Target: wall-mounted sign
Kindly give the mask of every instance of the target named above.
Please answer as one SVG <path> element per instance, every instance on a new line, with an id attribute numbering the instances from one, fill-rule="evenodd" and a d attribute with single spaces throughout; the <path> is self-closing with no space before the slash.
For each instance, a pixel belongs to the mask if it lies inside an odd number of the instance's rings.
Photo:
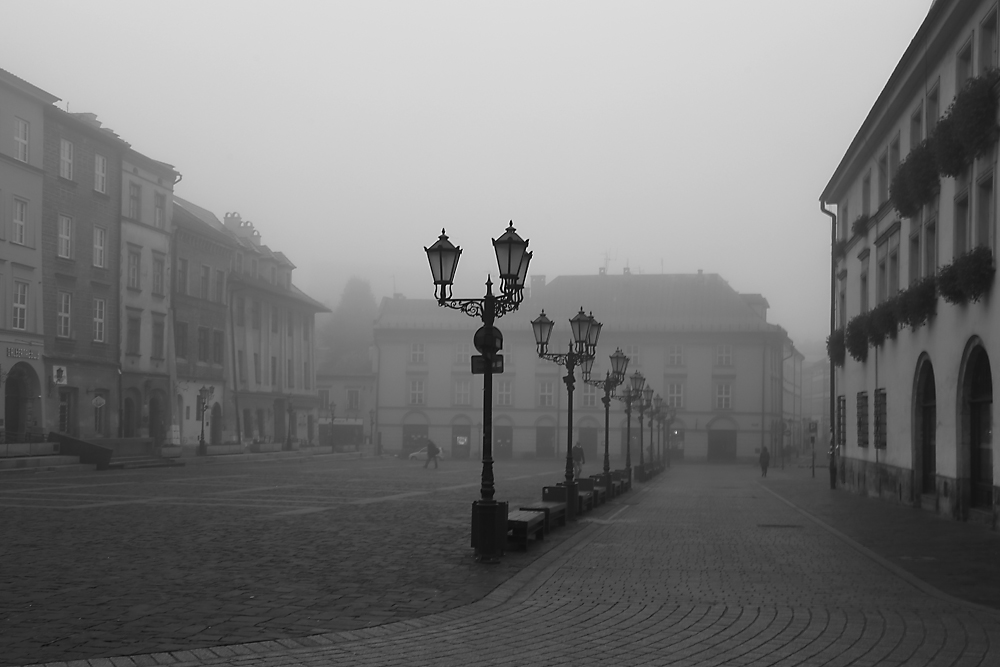
<path id="1" fill-rule="evenodd" d="M 17 358 L 33 360 L 37 360 L 41 357 L 38 351 L 28 348 L 6 347 L 6 354 L 8 358 Z"/>
<path id="2" fill-rule="evenodd" d="M 59 385 L 67 385 L 67 370 L 65 366 L 53 366 L 53 375 L 52 379 L 54 384 Z"/>
<path id="3" fill-rule="evenodd" d="M 106 403 L 105 399 L 99 395 L 92 398 L 92 405 L 96 408 L 103 408 Z"/>

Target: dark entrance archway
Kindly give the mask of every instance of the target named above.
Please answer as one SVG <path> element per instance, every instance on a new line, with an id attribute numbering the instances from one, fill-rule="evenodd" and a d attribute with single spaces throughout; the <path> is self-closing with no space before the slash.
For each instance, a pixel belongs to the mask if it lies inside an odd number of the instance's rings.
<path id="1" fill-rule="evenodd" d="M 160 397 L 154 394 L 149 401 L 149 433 L 154 445 L 159 446 L 163 444 L 165 430 L 163 405 Z"/>
<path id="2" fill-rule="evenodd" d="M 932 365 L 926 358 L 918 369 L 914 406 L 915 444 L 916 450 L 914 454 L 915 480 L 918 494 L 936 494 L 936 397 L 935 378 Z"/>
<path id="3" fill-rule="evenodd" d="M 5 412 L 5 436 L 8 442 L 14 442 L 26 440 L 26 435 L 29 428 L 37 419 L 40 388 L 37 372 L 28 364 L 23 362 L 18 362 L 11 367 L 4 384 L 5 390 L 4 400 Z"/>
<path id="4" fill-rule="evenodd" d="M 219 403 L 214 403 L 211 410 L 210 445 L 218 445 L 222 444 L 222 410 Z"/>
<path id="5" fill-rule="evenodd" d="M 128 438 L 136 437 L 136 402 L 132 396 L 128 396 L 123 399 L 122 420 L 122 433 L 123 437 Z"/>
<path id="6" fill-rule="evenodd" d="M 992 377 L 988 355 L 983 347 L 977 346 L 970 351 L 966 365 L 963 386 L 963 433 L 969 462 L 970 506 L 985 509 L 991 508 L 993 503 L 992 424 Z"/>

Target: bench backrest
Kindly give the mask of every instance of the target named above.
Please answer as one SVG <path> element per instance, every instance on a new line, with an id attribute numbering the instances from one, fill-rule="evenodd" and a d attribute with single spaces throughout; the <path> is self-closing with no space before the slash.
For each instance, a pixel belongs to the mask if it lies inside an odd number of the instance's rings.
<path id="1" fill-rule="evenodd" d="M 542 500 L 548 502 L 556 502 L 567 503 L 566 488 L 561 486 L 547 486 L 542 488 Z"/>

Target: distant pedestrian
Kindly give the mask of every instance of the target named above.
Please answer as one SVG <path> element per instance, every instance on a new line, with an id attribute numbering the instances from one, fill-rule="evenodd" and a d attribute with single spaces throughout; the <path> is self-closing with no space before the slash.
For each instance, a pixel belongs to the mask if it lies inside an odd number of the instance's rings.
<path id="1" fill-rule="evenodd" d="M 582 472 L 582 465 L 585 464 L 585 456 L 583 448 L 578 443 L 572 447 L 572 456 L 573 460 L 575 477 L 579 479 Z"/>
<path id="2" fill-rule="evenodd" d="M 766 446 L 763 446 L 759 456 L 759 462 L 761 469 L 762 477 L 766 477 L 769 464 L 770 460 L 770 455 L 768 450 Z"/>
<path id="3" fill-rule="evenodd" d="M 438 458 L 440 451 L 436 444 L 433 441 L 427 440 L 426 453 L 427 457 L 424 468 L 428 467 L 429 463 L 433 460 L 436 470 L 438 467 Z"/>

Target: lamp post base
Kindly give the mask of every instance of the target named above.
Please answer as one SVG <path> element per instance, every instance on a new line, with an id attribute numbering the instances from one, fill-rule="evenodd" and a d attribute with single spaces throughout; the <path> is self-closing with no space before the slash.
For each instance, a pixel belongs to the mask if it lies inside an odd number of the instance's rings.
<path id="1" fill-rule="evenodd" d="M 578 513 L 579 498 L 578 489 L 578 483 L 575 481 L 571 482 L 559 482 L 558 485 L 566 488 L 566 515 L 567 521 L 571 521 L 575 520 Z"/>
<path id="2" fill-rule="evenodd" d="M 475 551 L 476 560 L 483 563 L 498 563 L 505 550 L 507 531 L 508 503 L 491 500 L 473 501 L 472 508 L 471 545 Z"/>

